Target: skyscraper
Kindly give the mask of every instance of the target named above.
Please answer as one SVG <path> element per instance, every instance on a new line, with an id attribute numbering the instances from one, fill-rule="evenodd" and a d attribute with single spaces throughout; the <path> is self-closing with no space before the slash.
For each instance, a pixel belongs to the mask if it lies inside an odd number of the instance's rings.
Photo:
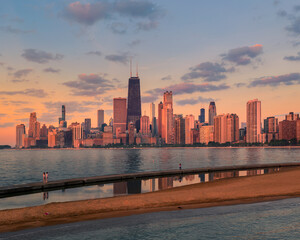
<path id="1" fill-rule="evenodd" d="M 217 115 L 216 111 L 216 107 L 215 102 L 211 101 L 213 102 L 210 102 L 209 109 L 209 125 L 214 125 L 214 117 Z"/>
<path id="2" fill-rule="evenodd" d="M 73 147 L 79 147 L 80 145 L 80 141 L 78 140 L 82 139 L 82 129 L 81 124 L 76 122 L 77 123 L 72 123 L 71 127 L 72 129 L 72 141 Z"/>
<path id="3" fill-rule="evenodd" d="M 63 117 L 59 118 L 59 126 L 62 127 L 66 128 L 67 126 L 66 118 L 65 115 L 66 117 L 66 112 L 65 105 L 62 105 L 62 116 Z"/>
<path id="4" fill-rule="evenodd" d="M 247 102 L 247 129 L 246 142 L 249 143 L 254 143 L 258 142 L 258 135 L 261 134 L 261 101 L 257 100 L 259 99 L 255 99 Z"/>
<path id="5" fill-rule="evenodd" d="M 193 144 L 191 137 L 191 129 L 195 128 L 194 127 L 194 121 L 195 123 L 194 116 L 192 115 L 187 115 L 185 118 L 185 144 Z"/>
<path id="6" fill-rule="evenodd" d="M 219 115 L 214 118 L 214 142 L 222 143 L 231 142 L 237 142 L 239 139 L 239 119 L 237 115 L 235 114 L 221 114 L 223 115 Z"/>
<path id="7" fill-rule="evenodd" d="M 116 133 L 116 129 L 119 128 L 120 128 L 122 134 L 123 133 L 126 131 L 127 113 L 126 115 L 126 98 L 114 98 L 113 101 L 113 132 L 114 136 Z"/>
<path id="8" fill-rule="evenodd" d="M 86 118 L 84 123 L 84 127 L 85 137 L 88 137 L 86 136 L 90 133 L 91 127 L 91 119 L 90 118 Z"/>
<path id="9" fill-rule="evenodd" d="M 141 126 L 140 130 L 141 134 L 146 135 L 150 134 L 150 121 L 148 116 L 142 116 L 140 120 L 140 126 Z"/>
<path id="10" fill-rule="evenodd" d="M 127 124 L 131 123 L 130 122 L 134 123 L 137 130 L 138 132 L 140 127 L 141 108 L 141 104 L 140 87 L 140 79 L 137 73 L 137 77 L 130 77 L 128 83 L 128 96 L 127 101 L 128 99 L 127 108 Z"/>
<path id="11" fill-rule="evenodd" d="M 160 138 L 162 135 L 162 114 L 163 104 L 161 101 L 158 105 L 158 134 Z"/>
<path id="12" fill-rule="evenodd" d="M 264 133 L 274 133 L 278 132 L 278 118 L 273 117 L 269 117 L 266 119 L 264 119 Z"/>
<path id="13" fill-rule="evenodd" d="M 175 143 L 178 144 L 185 144 L 185 120 L 182 116 L 181 114 L 181 116 L 177 116 L 175 119 L 175 127 L 174 125 L 175 131 Z"/>
<path id="14" fill-rule="evenodd" d="M 162 133 L 162 137 L 164 140 L 166 144 L 172 144 L 174 143 L 173 120 L 173 106 L 172 91 L 168 92 L 167 90 L 164 94 L 163 99 L 162 119 L 162 125 L 161 123 L 162 128 L 161 129 Z"/>
<path id="15" fill-rule="evenodd" d="M 199 121 L 200 123 L 204 123 L 205 121 L 205 109 L 203 108 L 200 109 Z"/>
<path id="16" fill-rule="evenodd" d="M 97 111 L 97 127 L 100 128 L 102 127 L 102 124 L 104 124 L 104 110 L 100 109 Z"/>
<path id="17" fill-rule="evenodd" d="M 28 133 L 28 137 L 34 137 L 35 125 L 35 124 L 37 121 L 36 112 L 32 112 L 31 114 L 30 112 L 29 126 Z"/>
<path id="18" fill-rule="evenodd" d="M 22 136 L 26 134 L 25 128 L 25 125 L 23 124 L 19 124 L 21 125 L 17 125 L 16 128 L 16 148 L 20 148 L 24 147 L 24 144 L 23 142 L 24 136 Z"/>
<path id="19" fill-rule="evenodd" d="M 150 124 L 153 124 L 153 119 L 155 116 L 155 104 L 154 103 L 150 103 Z"/>

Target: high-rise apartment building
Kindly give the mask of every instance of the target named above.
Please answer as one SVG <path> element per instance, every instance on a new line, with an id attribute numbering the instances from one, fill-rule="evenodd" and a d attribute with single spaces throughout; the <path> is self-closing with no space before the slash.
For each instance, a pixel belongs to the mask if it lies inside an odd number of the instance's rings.
<path id="1" fill-rule="evenodd" d="M 291 120 L 293 121 L 288 120 L 284 120 L 279 123 L 279 140 L 291 140 L 297 138 L 297 121 Z"/>
<path id="2" fill-rule="evenodd" d="M 168 92 L 167 90 L 164 94 L 163 99 L 162 119 L 162 125 L 161 123 L 162 129 L 162 137 L 164 140 L 166 144 L 173 144 L 174 142 L 173 115 L 173 104 L 172 91 Z"/>
<path id="3" fill-rule="evenodd" d="M 204 123 L 205 121 L 205 109 L 203 108 L 200 109 L 200 114 L 198 119 L 200 123 Z"/>
<path id="4" fill-rule="evenodd" d="M 102 124 L 104 124 L 104 110 L 100 109 L 97 111 L 97 127 L 100 128 L 102 127 Z"/>
<path id="5" fill-rule="evenodd" d="M 175 143 L 178 144 L 185 144 L 185 119 L 181 116 L 176 117 L 174 122 L 175 126 L 174 125 L 175 133 Z"/>
<path id="6" fill-rule="evenodd" d="M 127 102 L 128 100 L 127 107 L 127 124 L 131 123 L 130 122 L 134 123 L 137 130 L 138 132 L 140 128 L 141 109 L 141 105 L 140 86 L 140 79 L 137 74 L 136 78 L 131 76 L 129 79 L 128 86 L 128 95 Z"/>
<path id="7" fill-rule="evenodd" d="M 163 104 L 161 101 L 158 105 L 158 134 L 160 138 L 162 135 L 162 116 Z"/>
<path id="8" fill-rule="evenodd" d="M 150 133 L 150 120 L 148 116 L 142 116 L 140 120 L 140 133 L 143 135 L 149 135 Z"/>
<path id="9" fill-rule="evenodd" d="M 235 114 L 222 114 L 224 115 L 219 115 L 214 118 L 214 142 L 222 143 L 231 142 L 235 142 L 239 141 L 239 119 L 237 115 Z"/>
<path id="10" fill-rule="evenodd" d="M 23 143 L 24 137 L 24 136 L 26 133 L 25 129 L 25 125 L 23 124 L 19 124 L 21 125 L 17 125 L 16 128 L 16 148 L 20 148 L 24 147 L 24 141 Z"/>
<path id="11" fill-rule="evenodd" d="M 84 128 L 85 136 L 86 138 L 89 133 L 90 135 L 91 125 L 91 119 L 90 118 L 86 118 L 84 124 Z"/>
<path id="12" fill-rule="evenodd" d="M 299 119 L 300 119 L 299 116 L 299 114 L 294 114 L 294 112 L 290 112 L 289 114 L 285 116 L 285 120 L 292 121 Z"/>
<path id="13" fill-rule="evenodd" d="M 44 123 L 40 130 L 40 139 L 43 140 L 47 140 L 48 138 L 48 129 Z"/>
<path id="14" fill-rule="evenodd" d="M 72 132 L 72 141 L 73 147 L 78 147 L 80 146 L 80 142 L 79 140 L 83 138 L 83 133 L 82 129 L 81 124 L 76 122 L 77 123 L 73 123 L 71 124 Z"/>
<path id="15" fill-rule="evenodd" d="M 152 121 L 153 123 L 153 119 L 155 116 L 155 104 L 154 103 L 150 103 L 150 122 L 151 126 L 153 124 Z"/>
<path id="16" fill-rule="evenodd" d="M 257 100 L 259 99 L 255 99 L 247 102 L 247 127 L 246 142 L 249 143 L 254 143 L 259 142 L 258 135 L 261 134 L 261 101 Z"/>
<path id="17" fill-rule="evenodd" d="M 214 140 L 214 126 L 209 125 L 205 125 L 200 127 L 199 132 L 200 143 L 203 143 L 207 145 L 209 142 L 213 142 Z"/>
<path id="18" fill-rule="evenodd" d="M 193 144 L 191 136 L 191 128 L 192 130 L 195 126 L 195 120 L 193 115 L 187 115 L 185 118 L 185 144 Z"/>
<path id="19" fill-rule="evenodd" d="M 116 129 L 119 128 L 122 133 L 126 132 L 127 116 L 127 112 L 126 105 L 127 99 L 125 98 L 114 98 L 113 101 L 113 132 L 114 136 L 116 133 Z"/>
<path id="20" fill-rule="evenodd" d="M 36 135 L 35 131 L 36 133 L 35 126 L 37 121 L 36 112 L 32 112 L 31 114 L 30 112 L 29 126 L 28 133 L 28 137 L 36 137 L 33 135 Z"/>
<path id="21" fill-rule="evenodd" d="M 211 101 L 213 102 L 210 102 L 209 109 L 209 125 L 214 125 L 214 117 L 217 115 L 216 111 L 216 107 L 215 102 Z"/>

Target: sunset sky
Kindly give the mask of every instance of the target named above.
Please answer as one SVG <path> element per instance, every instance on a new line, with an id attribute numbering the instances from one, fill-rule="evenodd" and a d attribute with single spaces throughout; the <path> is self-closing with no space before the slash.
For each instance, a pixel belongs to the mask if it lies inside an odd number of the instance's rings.
<path id="1" fill-rule="evenodd" d="M 66 106 L 68 124 L 75 121 L 82 122 L 86 118 L 92 118 L 92 127 L 96 127 L 97 109 L 104 109 L 106 123 L 112 115 L 112 98 L 117 97 L 127 97 L 127 87 L 130 71 L 129 62 L 132 57 L 134 75 L 137 62 L 141 81 L 142 113 L 149 115 L 149 102 L 159 103 L 165 90 L 173 90 L 174 113 L 199 115 L 199 109 L 203 107 L 207 110 L 209 101 L 216 100 L 217 114 L 228 113 L 237 113 L 242 123 L 246 117 L 246 101 L 256 98 L 262 101 L 262 117 L 274 116 L 282 116 L 290 111 L 299 112 L 300 100 L 300 2 L 289 0 L 282 1 L 266 0 L 226 0 L 183 0 L 146 0 L 68 1 L 64 0 L 50 1 L 30 0 L 24 1 L 10 0 L 1 2 L 0 20 L 0 144 L 15 145 L 15 125 L 25 123 L 27 131 L 30 112 L 37 112 L 38 121 L 42 124 L 58 126 L 62 103 Z"/>

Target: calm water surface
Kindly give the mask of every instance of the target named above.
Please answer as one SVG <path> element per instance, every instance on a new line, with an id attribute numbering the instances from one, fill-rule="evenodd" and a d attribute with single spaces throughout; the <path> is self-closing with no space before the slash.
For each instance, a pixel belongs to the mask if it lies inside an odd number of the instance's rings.
<path id="1" fill-rule="evenodd" d="M 72 239 L 76 240 L 95 239 L 120 239 L 124 240 L 137 239 L 186 239 L 190 240 L 197 239 L 270 239 L 300 240 L 300 198 L 293 198 L 284 200 L 252 204 L 206 208 L 154 213 L 125 217 L 82 222 L 45 227 L 11 233 L 3 233 L 0 239 L 40 239 L 67 240 Z"/>
<path id="2" fill-rule="evenodd" d="M 300 162 L 300 149 L 273 149 L 255 148 L 251 149 L 247 148 L 221 148 L 217 149 L 213 148 L 153 148 L 149 149 L 85 149 L 37 150 L 0 150 L 0 186 L 42 181 L 42 172 L 49 171 L 49 181 L 54 180 L 81 177 L 106 175 L 111 174 L 130 173 L 137 172 L 177 169 L 180 162 L 183 168 L 192 168 L 233 165 L 292 162 Z"/>
<path id="3" fill-rule="evenodd" d="M 46 204 L 54 202 L 62 202 L 111 197 L 123 195 L 138 194 L 157 191 L 177 187 L 200 183 L 209 182 L 220 179 L 238 177 L 260 175 L 280 171 L 278 168 L 272 168 L 268 169 L 261 169 L 237 171 L 217 172 L 203 173 L 191 175 L 164 177 L 148 179 L 140 179 L 118 182 L 96 185 L 73 188 L 62 189 L 58 190 L 23 195 L 10 197 L 0 198 L 0 210 L 34 206 Z"/>

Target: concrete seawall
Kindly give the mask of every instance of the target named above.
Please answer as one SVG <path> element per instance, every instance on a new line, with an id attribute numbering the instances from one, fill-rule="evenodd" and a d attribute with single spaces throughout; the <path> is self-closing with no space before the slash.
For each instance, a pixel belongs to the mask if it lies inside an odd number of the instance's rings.
<path id="1" fill-rule="evenodd" d="M 112 175 L 89 177 L 79 178 L 58 180 L 54 181 L 50 181 L 47 183 L 40 182 L 24 184 L 0 187 L 0 198 L 8 197 L 39 192 L 55 190 L 66 188 L 78 187 L 88 185 L 111 183 L 115 182 L 132 180 L 137 179 L 145 179 L 161 177 L 176 176 L 194 174 L 217 172 L 233 171 L 246 170 L 265 169 L 272 168 L 287 168 L 300 167 L 300 163 L 279 163 L 275 164 L 267 164 L 245 165 L 232 166 L 214 167 L 199 168 L 191 169 L 173 170 L 157 171 L 122 174 Z"/>

